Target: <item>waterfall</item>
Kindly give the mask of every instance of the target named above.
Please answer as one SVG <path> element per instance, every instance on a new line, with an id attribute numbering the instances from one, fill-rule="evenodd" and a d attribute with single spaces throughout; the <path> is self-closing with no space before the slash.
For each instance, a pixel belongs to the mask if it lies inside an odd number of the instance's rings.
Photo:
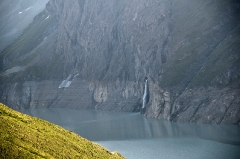
<path id="1" fill-rule="evenodd" d="M 147 95 L 148 91 L 148 79 L 146 79 L 145 84 L 144 92 L 143 96 L 143 100 L 142 109 L 146 108 L 147 101 L 147 97 L 148 93 Z"/>

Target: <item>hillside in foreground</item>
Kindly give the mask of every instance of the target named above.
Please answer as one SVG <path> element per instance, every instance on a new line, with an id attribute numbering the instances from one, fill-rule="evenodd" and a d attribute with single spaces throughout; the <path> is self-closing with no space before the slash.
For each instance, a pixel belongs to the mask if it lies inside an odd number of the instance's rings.
<path id="1" fill-rule="evenodd" d="M 0 158 L 4 159 L 5 158 L 79 158 L 83 159 L 92 158 L 104 159 L 109 158 L 119 159 L 124 158 L 118 153 L 112 153 L 106 149 L 95 143 L 89 141 L 70 131 L 64 129 L 58 126 L 37 118 L 31 117 L 15 111 L 0 103 L 0 143 Z"/>

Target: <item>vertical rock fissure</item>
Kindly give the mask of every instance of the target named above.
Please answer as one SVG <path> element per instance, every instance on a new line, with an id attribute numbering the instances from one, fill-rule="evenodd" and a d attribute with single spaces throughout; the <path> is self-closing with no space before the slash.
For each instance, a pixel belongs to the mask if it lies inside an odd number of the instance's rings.
<path id="1" fill-rule="evenodd" d="M 221 124 L 223 120 L 224 120 L 226 116 L 228 111 L 234 102 L 235 100 L 234 98 L 231 103 L 229 105 L 225 111 L 223 116 L 219 123 L 220 124 Z"/>
<path id="2" fill-rule="evenodd" d="M 79 0 L 74 2 L 59 0 L 50 0 L 44 11 L 36 17 L 32 23 L 21 36 L 3 51 L 0 56 L 0 79 L 1 83 L 0 100 L 13 107 L 25 108 L 44 107 L 61 107 L 94 108 L 105 110 L 122 111 L 137 111 L 143 113 L 148 117 L 177 121 L 235 123 L 239 121 L 238 98 L 232 101 L 238 95 L 239 75 L 238 67 L 239 61 L 238 46 L 239 18 L 239 2 L 231 1 L 215 3 L 186 0 L 182 2 L 171 0 L 151 1 L 117 1 Z M 70 74 L 79 74 L 79 77 L 70 89 L 58 89 L 58 81 Z M 24 84 L 22 89 L 15 86 L 11 82 L 24 82 L 34 81 L 31 83 Z M 65 80 L 64 88 L 69 86 L 73 80 Z M 22 71 L 11 72 L 19 67 L 23 67 Z M 89 82 L 94 84 L 87 89 Z M 5 75 L 10 70 L 11 74 Z M 133 83 L 128 87 L 128 83 Z M 232 90 L 231 94 L 227 90 Z M 209 97 L 209 101 L 204 100 Z"/>
<path id="3" fill-rule="evenodd" d="M 181 91 L 179 95 L 175 98 L 174 99 L 172 103 L 171 110 L 171 114 L 173 113 L 172 111 L 172 107 L 173 107 L 176 100 L 177 99 L 182 95 L 185 90 L 186 92 L 186 90 L 192 81 L 197 77 L 200 72 L 204 67 L 206 64 L 208 60 L 208 58 L 214 51 L 215 50 L 217 49 L 228 36 L 229 34 L 237 27 L 234 27 L 229 33 L 227 36 L 226 34 L 226 37 L 221 41 L 219 43 L 213 50 L 213 51 L 210 52 L 207 56 L 204 62 L 200 68 L 191 80 L 189 81 L 188 82 L 184 88 L 183 91 Z"/>
<path id="4" fill-rule="evenodd" d="M 228 38 L 231 33 L 232 32 L 236 29 L 234 28 L 237 28 L 238 25 L 236 25 L 233 29 L 229 31 L 229 33 L 222 39 L 224 40 L 221 40 L 217 46 L 208 54 L 203 64 L 197 72 L 195 76 L 188 82 L 185 88 L 182 93 L 186 90 L 189 85 L 198 75 L 203 68 L 207 62 L 209 58 L 209 57 L 214 51 L 215 50 L 219 47 L 221 46 L 222 42 L 223 42 Z"/>
<path id="5" fill-rule="evenodd" d="M 191 122 L 192 119 L 198 111 L 202 103 L 200 103 L 195 110 L 192 116 L 191 117 L 188 122 Z"/>
<path id="6" fill-rule="evenodd" d="M 142 109 L 145 109 L 148 101 L 147 102 L 148 91 L 147 93 L 148 87 L 148 79 L 146 79 L 145 84 L 144 92 L 143 96 L 143 100 Z"/>
<path id="7" fill-rule="evenodd" d="M 48 108 L 50 108 L 54 103 L 57 104 L 55 102 L 58 98 L 59 94 L 63 89 L 64 91 L 64 88 L 61 88 L 60 92 L 58 90 L 56 96 L 52 101 L 47 107 Z"/>
<path id="8" fill-rule="evenodd" d="M 32 89 L 30 85 L 29 89 L 29 93 L 28 102 L 28 108 L 31 108 L 32 94 Z"/>

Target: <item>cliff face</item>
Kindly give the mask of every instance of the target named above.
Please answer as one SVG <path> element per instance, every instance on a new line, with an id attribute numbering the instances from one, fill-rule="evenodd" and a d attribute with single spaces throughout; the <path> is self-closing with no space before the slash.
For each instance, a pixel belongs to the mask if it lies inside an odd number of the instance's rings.
<path id="1" fill-rule="evenodd" d="M 15 1 L 13 0 L 1 0 L 0 5 L 0 51 L 1 51 L 8 45 L 16 39 L 23 31 L 32 21 L 35 16 L 42 11 L 43 11 L 48 0 L 34 0 L 36 1 L 28 0 Z"/>
<path id="2" fill-rule="evenodd" d="M 189 122 L 228 123 L 239 124 L 240 120 L 239 62 L 240 16 L 239 12 L 240 6 L 239 1 L 207 1 L 195 2 L 188 0 L 179 1 L 173 0 L 150 1 L 146 0 L 119 1 L 115 0 L 74 0 L 68 1 L 58 0 L 50 0 L 43 12 L 39 14 L 19 38 L 1 53 L 1 101 L 9 105 L 17 105 L 17 109 L 23 107 L 59 107 L 92 108 L 106 110 L 129 111 L 141 111 L 145 80 L 148 77 L 148 94 L 149 98 L 145 112 L 146 116 L 176 121 Z"/>

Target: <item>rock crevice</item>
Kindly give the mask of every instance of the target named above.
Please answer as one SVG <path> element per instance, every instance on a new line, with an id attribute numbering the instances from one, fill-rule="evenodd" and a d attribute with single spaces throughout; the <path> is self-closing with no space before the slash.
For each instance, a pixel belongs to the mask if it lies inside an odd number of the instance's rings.
<path id="1" fill-rule="evenodd" d="M 149 93 L 149 99 L 146 105 L 145 116 L 168 120 L 184 122 L 229 123 L 239 124 L 239 83 L 240 75 L 239 68 L 240 58 L 239 54 L 240 24 L 239 2 L 228 0 L 219 2 L 212 0 L 208 2 L 185 0 L 180 1 L 168 0 L 134 0 L 130 1 L 104 0 L 50 0 L 44 11 L 35 17 L 33 21 L 17 39 L 0 54 L 0 61 L 2 61 L 0 76 L 1 85 L 0 100 L 6 104 L 17 108 L 54 107 L 62 107 L 124 111 L 142 111 L 145 78 L 148 77 Z M 59 89 L 59 84 L 70 75 L 79 75 L 66 87 Z"/>

